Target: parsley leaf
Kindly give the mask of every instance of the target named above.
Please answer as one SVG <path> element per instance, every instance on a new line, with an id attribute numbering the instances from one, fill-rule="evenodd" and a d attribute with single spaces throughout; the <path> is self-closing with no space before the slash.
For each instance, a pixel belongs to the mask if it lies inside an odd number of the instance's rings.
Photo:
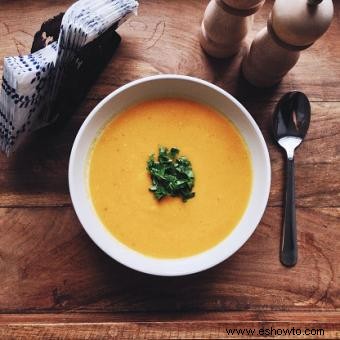
<path id="1" fill-rule="evenodd" d="M 159 147 L 159 152 L 157 160 L 155 160 L 155 154 L 150 155 L 147 164 L 147 169 L 151 177 L 152 183 L 148 190 L 154 193 L 155 198 L 159 200 L 166 196 L 181 197 L 184 202 L 196 195 L 192 190 L 194 186 L 195 180 L 194 174 L 192 169 L 191 162 L 184 156 L 179 157 L 180 150 L 174 147 L 169 149 L 165 147 Z"/>

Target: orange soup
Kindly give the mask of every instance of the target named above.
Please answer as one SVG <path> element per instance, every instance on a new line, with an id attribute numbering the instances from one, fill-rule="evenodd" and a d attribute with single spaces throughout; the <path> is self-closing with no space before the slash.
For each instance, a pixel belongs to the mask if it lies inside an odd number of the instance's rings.
<path id="1" fill-rule="evenodd" d="M 174 98 L 168 99 L 163 98 L 144 102 L 130 108 L 113 118 L 105 127 L 95 142 L 90 155 L 89 166 L 89 190 L 93 205 L 102 223 L 114 237 L 127 246 L 143 254 L 158 258 L 179 258 L 198 254 L 216 245 L 228 236 L 239 222 L 247 206 L 252 186 L 252 173 L 250 157 L 247 147 L 236 127 L 226 117 L 207 106 L 187 100 Z M 179 198 L 167 197 L 158 201 L 148 189 L 152 183 L 147 170 L 147 161 L 151 153 L 158 155 L 158 146 L 177 147 L 180 151 L 180 155 L 186 156 L 191 162 L 195 178 L 195 197 L 184 202 Z"/>

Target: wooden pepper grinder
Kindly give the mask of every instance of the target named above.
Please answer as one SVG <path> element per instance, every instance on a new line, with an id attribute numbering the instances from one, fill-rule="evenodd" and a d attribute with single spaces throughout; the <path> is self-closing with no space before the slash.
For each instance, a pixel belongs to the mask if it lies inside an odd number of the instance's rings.
<path id="1" fill-rule="evenodd" d="M 231 56 L 237 53 L 253 21 L 253 14 L 261 7 L 265 0 L 211 0 L 206 9 L 202 23 L 199 39 L 201 45 L 207 54 L 217 58 L 223 58 Z"/>
<path id="2" fill-rule="evenodd" d="M 244 59 L 242 67 L 245 78 L 254 85 L 260 87 L 269 87 L 279 82 L 284 76 L 297 62 L 300 55 L 300 51 L 309 47 L 319 38 L 325 33 L 330 25 L 333 15 L 333 5 L 332 0 L 296 0 L 292 1 L 282 0 L 276 0 L 271 14 L 267 23 L 267 27 L 263 28 L 256 36 L 250 48 L 248 55 Z"/>

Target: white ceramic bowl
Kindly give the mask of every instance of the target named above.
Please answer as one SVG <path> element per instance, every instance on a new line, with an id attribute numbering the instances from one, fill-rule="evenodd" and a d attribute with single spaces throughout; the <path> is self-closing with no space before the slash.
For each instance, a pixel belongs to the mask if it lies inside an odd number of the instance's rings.
<path id="1" fill-rule="evenodd" d="M 185 275 L 202 271 L 216 265 L 231 256 L 245 243 L 255 230 L 264 212 L 269 194 L 271 173 L 268 151 L 263 137 L 256 123 L 246 109 L 232 96 L 220 88 L 208 82 L 192 77 L 173 75 L 161 75 L 140 79 L 127 84 L 110 94 L 97 105 L 85 120 L 78 133 L 71 152 L 69 167 L 69 185 L 72 202 L 79 219 L 87 233 L 98 246 L 112 258 L 129 267 L 142 272 L 156 275 L 169 276 Z M 231 234 L 213 248 L 194 256 L 176 259 L 159 259 L 146 256 L 129 248 L 116 239 L 106 229 L 97 216 L 88 193 L 87 165 L 89 152 L 93 142 L 99 132 L 112 117 L 131 105 L 148 99 L 167 96 L 188 98 L 206 104 L 227 116 L 238 128 L 247 144 L 250 151 L 253 170 L 253 184 L 250 199 L 246 210 L 242 218 Z"/>

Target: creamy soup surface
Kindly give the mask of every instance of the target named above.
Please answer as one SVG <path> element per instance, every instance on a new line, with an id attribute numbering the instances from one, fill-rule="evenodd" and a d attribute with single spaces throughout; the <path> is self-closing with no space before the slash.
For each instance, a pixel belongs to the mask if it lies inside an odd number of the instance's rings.
<path id="1" fill-rule="evenodd" d="M 95 142 L 90 155 L 88 176 L 90 196 L 97 214 L 104 225 L 114 237 L 127 246 L 145 255 L 158 258 L 177 258 L 190 256 L 204 251 L 216 245 L 228 235 L 238 223 L 247 207 L 252 185 L 252 171 L 250 157 L 246 144 L 238 131 L 230 121 L 219 113 L 205 105 L 182 99 L 172 98 L 147 101 L 130 108 L 113 118 L 105 127 Z M 149 190 L 151 180 L 146 168 L 149 155 L 153 153 L 158 156 L 158 146 L 177 147 L 180 151 L 180 155 L 186 156 L 191 162 L 195 176 L 195 197 L 185 202 L 178 198 L 170 197 L 157 201 Z"/>

